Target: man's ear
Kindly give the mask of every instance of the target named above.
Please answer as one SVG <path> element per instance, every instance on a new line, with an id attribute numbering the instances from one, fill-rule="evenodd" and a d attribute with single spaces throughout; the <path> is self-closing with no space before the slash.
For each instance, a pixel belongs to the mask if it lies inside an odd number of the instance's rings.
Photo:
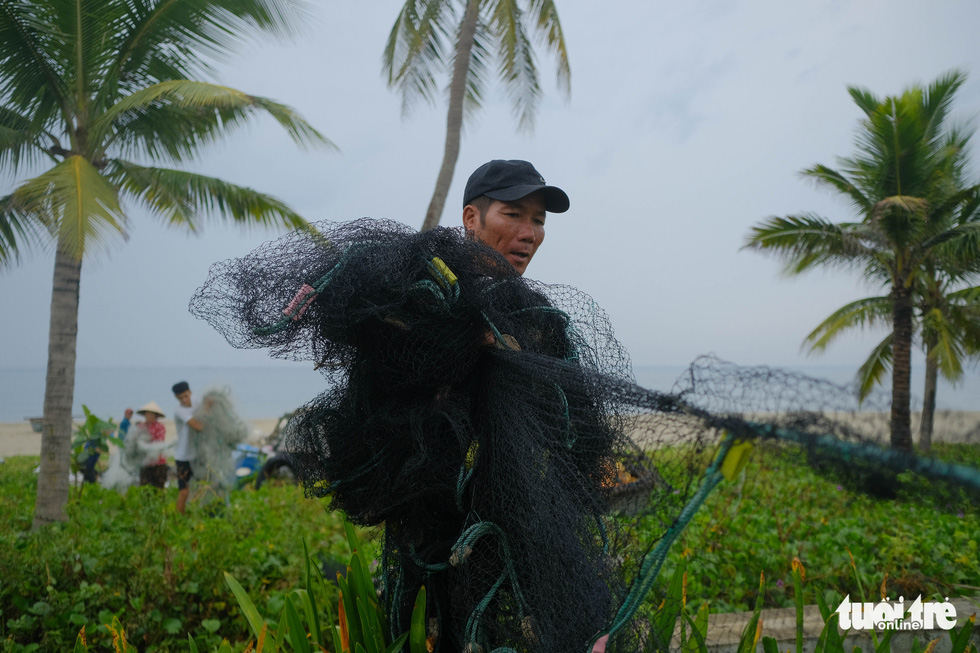
<path id="1" fill-rule="evenodd" d="M 467 204 L 463 209 L 462 222 L 465 230 L 469 232 L 475 232 L 480 220 L 480 212 L 478 208 L 471 204 Z"/>

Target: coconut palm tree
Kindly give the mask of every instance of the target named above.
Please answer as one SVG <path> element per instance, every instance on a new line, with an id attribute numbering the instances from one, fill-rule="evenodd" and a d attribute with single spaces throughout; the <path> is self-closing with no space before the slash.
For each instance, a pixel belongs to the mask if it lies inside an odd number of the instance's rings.
<path id="1" fill-rule="evenodd" d="M 980 355 L 980 285 L 949 291 L 949 283 L 929 279 L 929 289 L 917 294 L 914 331 L 924 349 L 926 369 L 921 420 L 919 430 L 919 450 L 926 454 L 930 452 L 939 374 L 953 383 L 962 378 L 965 359 Z M 833 313 L 810 333 L 803 342 L 811 352 L 821 352 L 840 335 L 852 329 L 876 326 L 888 326 L 893 309 L 888 296 L 875 296 L 851 302 Z M 857 373 L 857 386 L 859 399 L 864 400 L 891 370 L 893 334 L 889 333 L 874 348 Z"/>
<path id="2" fill-rule="evenodd" d="M 192 78 L 213 72 L 209 62 L 228 53 L 251 31 L 285 35 L 302 12 L 297 0 L 0 0 L 0 168 L 8 173 L 34 173 L 45 163 L 48 169 L 21 183 L 0 201 L 0 262 L 13 263 L 23 249 L 53 241 L 55 256 L 40 470 L 34 527 L 66 518 L 79 289 L 82 261 L 128 233 L 130 207 L 141 206 L 170 225 L 197 231 L 203 218 L 212 213 L 242 224 L 301 226 L 306 222 L 281 201 L 253 190 L 210 177 L 156 164 L 179 164 L 256 113 L 272 115 L 297 143 L 330 146 L 327 140 L 286 105 Z"/>
<path id="3" fill-rule="evenodd" d="M 854 156 L 840 159 L 840 170 L 821 165 L 802 171 L 806 177 L 848 199 L 862 221 L 835 223 L 813 214 L 769 218 L 751 229 L 745 247 L 776 254 L 786 261 L 785 271 L 793 275 L 821 265 L 840 266 L 861 270 L 866 279 L 888 290 L 887 302 L 876 301 L 845 307 L 854 320 L 881 318 L 886 302 L 891 330 L 888 342 L 880 344 L 869 360 L 874 365 L 890 362 L 892 369 L 891 443 L 894 448 L 911 452 L 910 377 L 916 289 L 925 287 L 930 270 L 942 268 L 945 258 L 959 251 L 964 267 L 976 264 L 965 252 L 976 246 L 980 225 L 976 220 L 962 221 L 962 211 L 957 209 L 975 189 L 959 187 L 969 135 L 946 123 L 956 90 L 962 85 L 966 75 L 953 70 L 923 89 L 914 85 L 898 96 L 879 98 L 866 89 L 852 87 L 847 90 L 864 114 Z"/>
<path id="4" fill-rule="evenodd" d="M 383 56 L 383 69 L 389 86 L 401 92 L 404 114 L 420 99 L 433 104 L 442 87 L 438 79 L 442 74 L 450 73 L 446 138 L 443 159 L 422 229 L 429 229 L 438 225 L 453 176 L 460 148 L 460 137 L 464 115 L 480 108 L 490 76 L 490 67 L 496 60 L 498 77 L 510 97 L 520 128 L 531 129 L 540 93 L 532 39 L 536 34 L 556 59 L 558 85 L 567 97 L 570 90 L 570 71 L 563 33 L 554 2 L 548 0 L 406 0 L 391 31 Z"/>

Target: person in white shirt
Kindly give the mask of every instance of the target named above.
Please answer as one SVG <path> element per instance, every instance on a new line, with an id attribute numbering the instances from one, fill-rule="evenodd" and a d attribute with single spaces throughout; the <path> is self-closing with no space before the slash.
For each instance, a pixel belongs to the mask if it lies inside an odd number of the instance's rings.
<path id="1" fill-rule="evenodd" d="M 192 400 L 192 395 L 189 385 L 185 380 L 173 385 L 172 390 L 179 403 L 174 412 L 174 419 L 177 431 L 177 446 L 174 457 L 176 462 L 178 481 L 177 511 L 184 514 L 189 493 L 189 482 L 193 474 L 191 464 L 196 456 L 194 441 L 191 430 L 201 431 L 203 426 L 193 415 L 197 406 Z"/>

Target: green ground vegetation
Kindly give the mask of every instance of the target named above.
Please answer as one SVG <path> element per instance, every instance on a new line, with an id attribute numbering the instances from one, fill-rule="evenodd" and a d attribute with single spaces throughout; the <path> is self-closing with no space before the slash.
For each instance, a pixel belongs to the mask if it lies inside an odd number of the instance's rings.
<path id="1" fill-rule="evenodd" d="M 187 635 L 194 637 L 202 650 L 210 650 L 224 638 L 241 644 L 235 650 L 242 650 L 250 635 L 249 628 L 226 584 L 223 572 L 229 572 L 249 591 L 264 619 L 279 619 L 287 593 L 301 584 L 304 567 L 304 537 L 311 553 L 324 562 L 327 579 L 350 557 L 340 518 L 324 511 L 324 503 L 304 499 L 301 488 L 281 485 L 232 492 L 230 506 L 213 501 L 206 510 L 190 508 L 186 517 L 175 512 L 176 489 L 131 488 L 124 496 L 89 484 L 81 493 L 73 488 L 68 521 L 30 533 L 38 457 L 13 457 L 0 468 L 0 651 L 71 651 L 80 627 L 85 626 L 90 643 L 110 638 L 105 625 L 117 614 L 130 643 L 141 651 L 187 650 Z"/>
<path id="2" fill-rule="evenodd" d="M 323 502 L 304 499 L 300 488 L 288 485 L 233 491 L 229 506 L 190 510 L 186 518 L 175 513 L 176 489 L 131 488 L 124 496 L 92 485 L 71 497 L 68 522 L 30 532 L 38 457 L 13 457 L 0 468 L 0 652 L 71 650 L 83 625 L 92 651 L 109 646 L 112 618 L 117 616 L 129 642 L 141 651 L 186 650 L 188 634 L 202 651 L 214 651 L 225 638 L 233 651 L 243 651 L 251 636 L 250 628 L 226 582 L 224 572 L 230 573 L 248 593 L 261 617 L 275 627 L 290 591 L 304 586 L 304 538 L 312 556 L 323 563 L 328 581 L 350 556 L 340 516 L 325 511 Z M 763 608 L 794 606 L 792 560 L 797 557 L 807 568 L 806 601 L 836 605 L 845 594 L 876 601 L 883 586 L 888 596 L 956 596 L 980 594 L 980 504 L 964 492 L 906 477 L 896 500 L 879 500 L 849 488 L 846 482 L 817 474 L 790 451 L 759 445 L 741 477 L 718 488 L 673 548 L 660 579 L 669 579 L 686 555 L 686 595 L 693 604 L 709 603 L 711 612 L 751 610 L 761 598 Z M 935 453 L 958 463 L 980 466 L 980 445 L 939 445 Z M 663 532 L 652 520 L 641 522 L 634 535 L 649 543 Z M 335 586 L 328 582 L 329 591 L 317 600 L 321 611 L 337 612 Z M 663 587 L 653 590 L 647 603 L 652 614 L 665 595 Z M 759 578 L 762 572 L 767 581 L 760 597 Z"/>
<path id="3" fill-rule="evenodd" d="M 749 611 L 755 603 L 760 572 L 768 579 L 763 608 L 793 606 L 792 561 L 797 557 L 809 571 L 806 602 L 816 603 L 815 592 L 823 592 L 828 602 L 836 605 L 846 594 L 876 602 L 883 587 L 887 596 L 970 596 L 980 594 L 980 504 L 977 497 L 959 488 L 945 487 L 910 474 L 900 475 L 897 499 L 877 499 L 854 488 L 853 479 L 818 473 L 792 448 L 758 445 L 744 471 L 735 482 L 722 482 L 675 544 L 660 577 L 669 578 L 683 551 L 689 555 L 687 588 L 688 596 L 709 601 L 712 612 Z M 980 445 L 936 444 L 933 455 L 958 464 L 980 467 Z M 657 531 L 653 522 L 640 526 L 641 536 Z"/>

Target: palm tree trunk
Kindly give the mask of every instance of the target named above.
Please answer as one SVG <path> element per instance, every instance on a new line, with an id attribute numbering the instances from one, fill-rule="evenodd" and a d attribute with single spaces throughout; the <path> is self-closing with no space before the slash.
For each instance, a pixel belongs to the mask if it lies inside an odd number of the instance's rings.
<path id="1" fill-rule="evenodd" d="M 923 404 L 919 434 L 919 449 L 921 453 L 926 455 L 930 453 L 933 432 L 938 370 L 938 363 L 932 354 L 935 346 L 935 342 L 928 342 L 927 347 L 925 384 Z"/>
<path id="2" fill-rule="evenodd" d="M 912 452 L 912 445 L 910 415 L 910 386 L 913 307 L 911 293 L 902 281 L 897 281 L 893 288 L 893 376 L 891 414 L 891 446 L 898 450 Z"/>
<path id="3" fill-rule="evenodd" d="M 33 528 L 38 528 L 54 521 L 65 521 L 67 517 L 66 507 L 69 491 L 73 393 L 74 387 L 81 260 L 76 260 L 66 252 L 60 241 L 55 259 L 50 318 L 48 355 L 40 465 Z"/>
<path id="4" fill-rule="evenodd" d="M 433 194 L 422 227 L 423 231 L 433 228 L 439 224 L 453 176 L 460 148 L 460 138 L 467 79 L 469 74 L 471 55 L 480 8 L 480 0 L 468 0 L 459 32 L 450 91 L 447 119 L 447 128 L 444 155 Z"/>

